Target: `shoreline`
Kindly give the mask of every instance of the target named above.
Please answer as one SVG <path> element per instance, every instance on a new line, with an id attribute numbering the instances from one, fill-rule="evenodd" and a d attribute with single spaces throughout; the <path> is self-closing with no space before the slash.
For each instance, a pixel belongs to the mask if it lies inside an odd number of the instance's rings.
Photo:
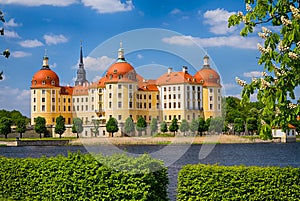
<path id="1" fill-rule="evenodd" d="M 109 144 L 118 145 L 161 145 L 176 144 L 180 145 L 189 144 L 229 144 L 262 143 L 280 143 L 280 139 L 267 140 L 263 140 L 255 138 L 254 139 L 250 138 L 245 138 L 240 136 L 230 135 L 211 135 L 207 136 L 185 137 L 181 136 L 177 137 L 138 137 L 127 137 L 105 138 L 81 138 L 69 141 L 69 145 L 75 145 L 73 146 L 82 145 L 111 145 Z"/>

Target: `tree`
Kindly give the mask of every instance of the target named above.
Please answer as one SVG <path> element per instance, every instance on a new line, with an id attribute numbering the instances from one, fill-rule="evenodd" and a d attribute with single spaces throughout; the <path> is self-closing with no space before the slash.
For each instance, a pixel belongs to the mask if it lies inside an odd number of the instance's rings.
<path id="1" fill-rule="evenodd" d="M 300 99 L 296 100 L 295 91 L 300 84 L 300 70 L 299 65 L 300 43 L 300 10 L 298 9 L 300 5 L 299 1 L 293 0 L 268 1 L 266 0 L 245 0 L 247 13 L 239 12 L 231 16 L 228 21 L 228 27 L 236 26 L 243 22 L 243 28 L 240 33 L 242 36 L 246 36 L 254 31 L 254 27 L 261 26 L 263 30 L 257 34 L 264 40 L 264 44 L 258 44 L 257 47 L 261 54 L 257 63 L 263 66 L 264 71 L 261 77 L 255 78 L 248 84 L 243 80 L 236 78 L 237 82 L 243 87 L 242 96 L 242 103 L 249 102 L 251 94 L 257 92 L 257 99 L 266 106 L 262 109 L 262 117 L 269 117 L 274 115 L 269 124 L 271 126 L 280 127 L 284 130 L 288 129 L 288 124 L 295 120 L 300 111 Z M 274 27 L 273 31 L 268 28 L 264 27 L 262 25 Z M 263 132 L 268 130 L 269 126 L 264 126 Z"/>
<path id="2" fill-rule="evenodd" d="M 252 134 L 258 130 L 257 119 L 254 117 L 251 117 L 247 118 L 246 122 L 247 130 Z"/>
<path id="3" fill-rule="evenodd" d="M 163 121 L 162 123 L 161 121 L 160 127 L 160 131 L 164 133 L 168 131 L 167 125 L 165 121 Z"/>
<path id="4" fill-rule="evenodd" d="M 185 132 L 189 130 L 189 124 L 186 119 L 183 119 L 181 123 L 179 128 L 182 133 L 183 131 L 184 135 L 186 135 Z"/>
<path id="5" fill-rule="evenodd" d="M 265 140 L 272 139 L 272 131 L 271 126 L 267 124 L 263 124 L 261 127 L 259 135 L 260 139 Z"/>
<path id="6" fill-rule="evenodd" d="M 234 132 L 238 132 L 240 135 L 240 133 L 245 131 L 245 129 L 244 122 L 242 118 L 236 118 L 234 122 Z"/>
<path id="7" fill-rule="evenodd" d="M 157 131 L 158 130 L 157 119 L 156 118 L 152 118 L 150 125 L 151 133 L 151 134 Z"/>
<path id="8" fill-rule="evenodd" d="M 175 135 L 175 134 L 178 130 L 179 129 L 178 122 L 177 118 L 175 116 L 172 121 L 170 126 L 169 127 L 169 131 L 174 132 L 174 137 Z"/>
<path id="9" fill-rule="evenodd" d="M 76 133 L 78 139 L 79 137 L 79 133 L 82 133 L 83 129 L 83 125 L 82 127 L 83 123 L 82 120 L 79 118 L 74 118 L 73 121 L 72 132 L 75 133 Z"/>
<path id="10" fill-rule="evenodd" d="M 144 118 L 140 116 L 137 121 L 136 128 L 140 135 L 140 132 L 145 131 L 147 126 L 147 124 Z"/>
<path id="11" fill-rule="evenodd" d="M 92 119 L 93 128 L 91 128 L 91 132 L 94 133 L 95 137 L 98 135 L 99 135 L 100 121 L 97 119 Z"/>
<path id="12" fill-rule="evenodd" d="M 22 118 L 24 117 L 20 117 L 15 120 L 16 124 L 16 133 L 17 131 L 20 135 L 20 138 L 22 138 L 22 134 L 26 132 L 26 119 Z"/>
<path id="13" fill-rule="evenodd" d="M 36 117 L 34 121 L 35 121 L 34 129 L 36 133 L 37 133 L 41 136 L 39 137 L 42 138 L 42 135 L 40 134 L 44 133 L 44 135 L 47 131 L 46 125 L 46 121 L 44 117 L 37 116 L 39 117 Z"/>
<path id="14" fill-rule="evenodd" d="M 204 131 L 209 131 L 211 124 L 211 119 L 213 118 L 210 118 L 206 119 L 204 126 Z"/>
<path id="15" fill-rule="evenodd" d="M 59 134 L 59 135 L 61 139 L 62 134 L 64 133 L 66 129 L 65 124 L 65 119 L 64 117 L 60 115 L 60 117 L 59 115 L 56 119 L 55 132 L 55 133 Z"/>
<path id="16" fill-rule="evenodd" d="M 107 132 L 111 133 L 112 135 L 110 136 L 114 137 L 113 135 L 114 133 L 119 131 L 118 123 L 116 119 L 112 117 L 110 117 L 110 118 L 106 124 L 106 128 Z"/>
<path id="17" fill-rule="evenodd" d="M 8 58 L 10 55 L 10 53 L 8 49 L 5 50 L 1 53 L 3 54 L 0 54 L 1 55 L 5 57 L 6 58 Z M 5 21 L 3 12 L 0 10 L 0 22 L 1 20 L 3 24 Z M 4 28 L 3 28 L 1 29 L 0 30 L 0 35 L 4 35 Z M 0 80 L 4 79 L 3 78 L 3 71 L 1 71 L 0 74 Z"/>
<path id="18" fill-rule="evenodd" d="M 224 128 L 224 118 L 222 117 L 214 117 L 216 118 L 211 118 L 210 124 L 209 131 L 213 131 L 219 133 L 217 134 L 221 133 Z"/>
<path id="19" fill-rule="evenodd" d="M 6 135 L 5 136 L 6 139 L 7 137 L 7 136 L 10 132 L 11 134 L 11 129 L 12 121 L 11 119 L 6 117 L 2 117 L 0 120 L 0 134 Z"/>
<path id="20" fill-rule="evenodd" d="M 135 131 L 135 127 L 133 121 L 131 117 L 128 117 L 125 122 L 125 124 L 124 129 L 126 134 L 129 135 L 134 131 Z"/>
<path id="21" fill-rule="evenodd" d="M 199 121 L 198 121 L 195 119 L 193 119 L 190 125 L 190 130 L 195 134 L 198 130 L 199 132 Z M 201 131 L 201 135 L 202 137 L 202 133 Z M 204 122 L 205 124 L 205 121 Z"/>

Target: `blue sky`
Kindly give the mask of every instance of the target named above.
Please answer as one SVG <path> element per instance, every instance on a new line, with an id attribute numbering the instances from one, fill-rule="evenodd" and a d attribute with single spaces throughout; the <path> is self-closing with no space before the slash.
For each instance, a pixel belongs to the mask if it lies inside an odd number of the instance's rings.
<path id="1" fill-rule="evenodd" d="M 87 71 L 89 81 L 93 81 L 101 76 L 117 56 L 117 50 L 121 40 L 125 51 L 127 60 L 146 78 L 152 78 L 166 71 L 166 68 L 171 67 L 175 70 L 180 70 L 183 65 L 187 65 L 192 75 L 202 67 L 202 58 L 206 53 L 211 57 L 213 67 L 217 69 L 221 76 L 226 95 L 239 96 L 241 89 L 235 82 L 236 76 L 249 81 L 252 76 L 259 76 L 263 68 L 257 65 L 257 58 L 259 54 L 256 47 L 258 42 L 263 43 L 255 32 L 245 39 L 239 36 L 240 27 L 227 29 L 227 20 L 230 15 L 239 11 L 245 12 L 245 5 L 243 0 L 212 0 L 208 1 L 191 0 L 187 2 L 176 0 L 163 0 L 159 1 L 141 0 L 126 1 L 112 0 L 50 0 L 46 1 L 28 0 L 0 0 L 0 9 L 4 12 L 6 21 L 3 25 L 5 29 L 5 36 L 0 38 L 0 46 L 1 50 L 8 48 L 12 53 L 10 59 L 0 58 L 0 70 L 4 71 L 5 79 L 0 82 L 0 109 L 10 110 L 14 109 L 19 110 L 25 115 L 30 116 L 30 86 L 32 77 L 41 67 L 45 49 L 49 58 L 50 67 L 59 75 L 61 85 L 73 85 L 79 58 L 80 40 L 83 45 L 85 67 Z"/>

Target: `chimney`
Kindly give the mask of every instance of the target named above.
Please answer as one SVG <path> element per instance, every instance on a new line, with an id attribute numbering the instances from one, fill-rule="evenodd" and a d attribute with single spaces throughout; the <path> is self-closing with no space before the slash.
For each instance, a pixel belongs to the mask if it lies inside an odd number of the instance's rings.
<path id="1" fill-rule="evenodd" d="M 188 68 L 185 66 L 182 67 L 182 72 L 184 73 L 188 73 Z"/>
<path id="2" fill-rule="evenodd" d="M 168 68 L 168 74 L 171 74 L 172 70 L 172 68 Z"/>

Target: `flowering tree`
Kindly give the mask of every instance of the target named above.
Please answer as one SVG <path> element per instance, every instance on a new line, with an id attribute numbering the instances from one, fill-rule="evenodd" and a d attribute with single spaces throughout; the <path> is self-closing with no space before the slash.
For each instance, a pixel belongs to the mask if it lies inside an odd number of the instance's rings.
<path id="1" fill-rule="evenodd" d="M 258 44 L 257 47 L 261 54 L 258 63 L 264 67 L 264 71 L 261 77 L 255 78 L 248 84 L 244 81 L 237 78 L 237 82 L 244 87 L 242 93 L 242 103 L 249 102 L 251 94 L 257 91 L 257 97 L 265 106 L 262 112 L 262 118 L 269 118 L 270 122 L 262 120 L 262 130 L 268 132 L 271 126 L 277 126 L 283 129 L 288 129 L 288 124 L 294 121 L 300 112 L 300 99 L 295 97 L 295 92 L 300 83 L 300 69 L 299 64 L 300 60 L 299 56 L 300 52 L 300 12 L 299 8 L 300 4 L 298 0 L 245 0 L 246 6 L 246 13 L 239 12 L 231 16 L 228 21 L 228 27 L 236 26 L 243 22 L 243 28 L 240 33 L 243 37 L 253 32 L 255 27 L 262 25 L 262 30 L 257 34 L 264 40 L 264 44 Z M 278 31 L 272 32 L 268 27 L 275 27 Z"/>

